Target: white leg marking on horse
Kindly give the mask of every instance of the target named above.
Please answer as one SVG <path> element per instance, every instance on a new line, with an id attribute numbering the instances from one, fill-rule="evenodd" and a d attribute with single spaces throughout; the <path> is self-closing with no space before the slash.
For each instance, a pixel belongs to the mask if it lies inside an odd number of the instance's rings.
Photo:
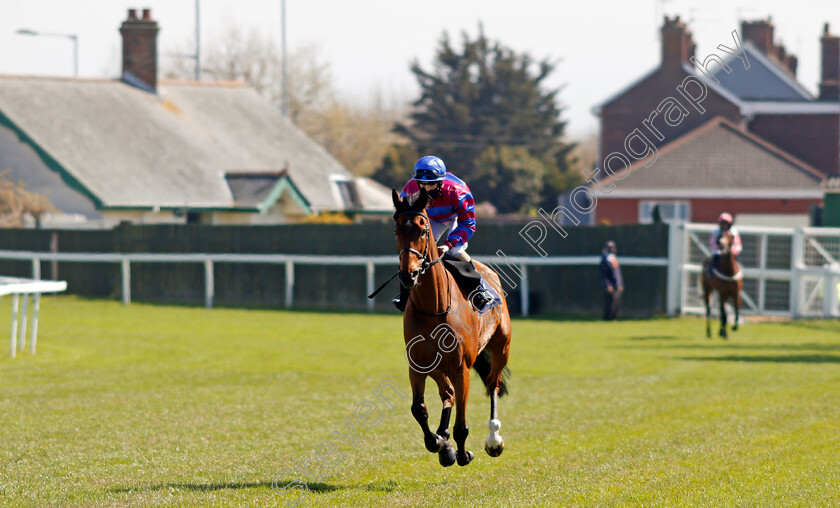
<path id="1" fill-rule="evenodd" d="M 486 446 L 492 448 L 497 448 L 502 445 L 503 441 L 499 433 L 501 426 L 500 420 L 496 419 L 492 419 L 488 421 L 489 435 L 486 441 Z"/>

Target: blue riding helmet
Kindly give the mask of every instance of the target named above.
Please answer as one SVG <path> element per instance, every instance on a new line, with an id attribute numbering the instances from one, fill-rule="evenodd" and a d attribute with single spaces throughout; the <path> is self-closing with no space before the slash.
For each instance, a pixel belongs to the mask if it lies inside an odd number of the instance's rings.
<path id="1" fill-rule="evenodd" d="M 439 182 L 445 180 L 446 170 L 444 162 L 439 158 L 435 156 L 424 156 L 417 161 L 414 167 L 414 175 L 413 179 L 422 182 Z"/>

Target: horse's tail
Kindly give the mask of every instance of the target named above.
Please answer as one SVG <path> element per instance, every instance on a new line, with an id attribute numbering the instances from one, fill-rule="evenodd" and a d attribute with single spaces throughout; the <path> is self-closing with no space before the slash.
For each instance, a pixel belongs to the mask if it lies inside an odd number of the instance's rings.
<path id="1" fill-rule="evenodd" d="M 473 369 L 477 372 L 486 388 L 491 369 L 491 360 L 490 353 L 486 350 L 482 350 L 477 357 L 473 365 Z M 511 373 L 509 368 L 505 367 L 502 372 L 502 380 L 499 386 L 498 394 L 499 398 L 508 393 L 508 381 Z"/>

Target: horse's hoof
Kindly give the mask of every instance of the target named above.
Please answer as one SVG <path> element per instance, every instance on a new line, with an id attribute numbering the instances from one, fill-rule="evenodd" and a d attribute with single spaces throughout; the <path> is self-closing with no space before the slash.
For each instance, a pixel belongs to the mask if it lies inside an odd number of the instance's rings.
<path id="1" fill-rule="evenodd" d="M 448 467 L 452 465 L 456 462 L 456 452 L 454 448 L 448 442 L 439 453 L 439 463 L 444 467 Z"/>
<path id="2" fill-rule="evenodd" d="M 471 462 L 474 458 L 474 454 L 470 451 L 466 451 L 464 454 L 458 453 L 457 456 L 457 461 L 459 466 L 465 466 Z"/>
<path id="3" fill-rule="evenodd" d="M 497 457 L 501 455 L 503 451 L 504 447 L 504 442 L 500 437 L 498 445 L 492 446 L 489 441 L 485 443 L 485 450 L 488 455 L 492 457 Z"/>
<path id="4" fill-rule="evenodd" d="M 428 451 L 434 453 L 439 453 L 444 447 L 447 444 L 445 439 L 438 435 L 433 434 L 431 438 L 425 438 L 425 445 Z"/>

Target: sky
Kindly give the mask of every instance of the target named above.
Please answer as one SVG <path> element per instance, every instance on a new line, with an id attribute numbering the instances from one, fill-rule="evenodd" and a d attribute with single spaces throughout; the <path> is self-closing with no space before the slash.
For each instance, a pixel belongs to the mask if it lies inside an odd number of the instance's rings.
<path id="1" fill-rule="evenodd" d="M 520 53 L 527 53 L 536 60 L 548 59 L 558 64 L 547 85 L 563 88 L 559 96 L 570 137 L 578 138 L 597 131 L 598 120 L 590 110 L 659 64 L 660 54 L 658 29 L 665 14 L 687 20 L 702 59 L 720 44 L 732 45 L 731 31 L 740 29 L 740 20 L 772 17 L 777 39 L 799 58 L 798 81 L 814 94 L 819 80 L 820 53 L 819 38 L 826 21 L 834 34 L 840 33 L 840 0 L 742 0 L 735 2 L 719 0 L 515 0 L 428 0 L 421 2 L 390 0 L 286 0 L 286 39 L 288 51 L 315 45 L 320 59 L 329 66 L 334 86 L 346 100 L 365 102 L 377 92 L 392 100 L 411 101 L 420 91 L 408 67 L 415 60 L 429 70 L 443 33 L 448 33 L 459 45 L 462 32 L 474 39 L 481 24 L 486 36 Z M 121 0 L 0 0 L 0 74 L 62 76 L 73 75 L 73 43 L 69 38 L 17 35 L 19 29 L 78 35 L 79 77 L 112 78 L 120 74 L 121 44 L 118 29 L 129 8 L 149 8 L 160 27 L 158 51 L 165 54 L 192 47 L 195 38 L 196 0 L 145 0 L 141 3 Z M 279 52 L 281 37 L 281 0 L 199 0 L 201 47 L 206 47 L 233 25 L 245 31 L 255 30 L 275 41 Z"/>

